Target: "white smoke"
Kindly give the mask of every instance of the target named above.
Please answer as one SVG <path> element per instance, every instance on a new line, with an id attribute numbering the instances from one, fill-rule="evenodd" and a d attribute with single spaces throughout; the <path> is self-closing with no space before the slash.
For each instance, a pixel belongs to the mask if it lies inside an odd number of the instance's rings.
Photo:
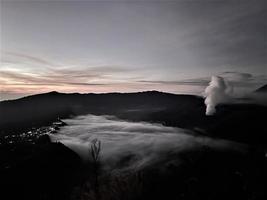
<path id="1" fill-rule="evenodd" d="M 225 79 L 219 76 L 212 76 L 209 85 L 205 90 L 205 97 L 206 111 L 206 115 L 211 115 L 215 114 L 216 110 L 216 107 L 218 104 L 226 102 L 230 100 L 230 97 L 233 92 L 233 89 Z"/>

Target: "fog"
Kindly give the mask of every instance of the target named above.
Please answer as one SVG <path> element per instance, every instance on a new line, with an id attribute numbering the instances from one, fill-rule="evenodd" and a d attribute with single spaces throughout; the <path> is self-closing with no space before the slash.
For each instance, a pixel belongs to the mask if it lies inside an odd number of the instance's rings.
<path id="1" fill-rule="evenodd" d="M 70 119 L 64 120 L 68 125 L 61 128 L 57 134 L 51 135 L 53 141 L 60 141 L 78 153 L 84 160 L 88 160 L 90 158 L 89 147 L 92 140 L 96 138 L 101 141 L 101 151 L 100 160 L 107 168 L 116 166 L 115 165 L 120 161 L 128 156 L 129 160 L 128 167 L 135 168 L 145 167 L 146 166 L 160 161 L 160 159 L 165 159 L 167 154 L 172 153 L 178 153 L 184 150 L 205 146 L 213 148 L 229 149 L 229 148 L 242 151 L 244 147 L 240 144 L 224 140 L 216 140 L 206 137 L 196 136 L 193 132 L 183 129 L 171 127 L 166 127 L 162 125 L 143 122 L 135 122 L 123 121 L 111 116 L 102 116 L 86 115 L 84 116 L 80 116 Z"/>

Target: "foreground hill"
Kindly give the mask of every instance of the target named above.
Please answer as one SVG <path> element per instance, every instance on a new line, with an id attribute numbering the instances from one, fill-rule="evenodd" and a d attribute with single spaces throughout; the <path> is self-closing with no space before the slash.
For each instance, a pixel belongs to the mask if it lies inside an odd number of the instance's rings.
<path id="1" fill-rule="evenodd" d="M 39 199 L 62 200 L 66 200 L 70 192 L 70 188 L 72 188 L 79 179 L 78 173 L 81 169 L 82 162 L 79 156 L 74 152 L 62 144 L 60 143 L 52 143 L 47 135 L 43 135 L 33 142 L 27 141 L 22 141 L 14 143 L 5 143 L 1 140 L 0 151 L 0 183 L 1 193 L 0 198 L 5 200 L 14 199 L 23 199 L 34 200 Z"/>
<path id="2" fill-rule="evenodd" d="M 217 113 L 213 116 L 205 116 L 205 109 L 204 98 L 191 95 L 178 95 L 153 91 L 147 91 L 149 92 L 131 93 L 86 94 L 66 94 L 54 92 L 30 96 L 16 100 L 0 102 L 0 125 L 1 135 L 11 134 L 21 132 L 36 127 L 48 125 L 58 118 L 66 118 L 72 116 L 84 114 L 109 115 L 114 115 L 125 120 L 156 122 L 169 126 L 173 126 L 190 129 L 213 137 L 220 137 L 248 143 L 265 145 L 267 142 L 267 129 L 265 125 L 266 121 L 267 107 L 258 105 L 248 104 L 243 104 L 223 105 L 217 106 Z"/>

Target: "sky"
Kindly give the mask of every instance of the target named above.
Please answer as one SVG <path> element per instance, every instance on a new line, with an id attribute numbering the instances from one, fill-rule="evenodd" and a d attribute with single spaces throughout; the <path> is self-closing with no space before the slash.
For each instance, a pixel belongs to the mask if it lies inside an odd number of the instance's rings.
<path id="1" fill-rule="evenodd" d="M 134 92 L 148 90 L 156 90 L 175 93 L 181 93 L 201 95 L 213 74 L 227 78 L 237 88 L 244 90 L 248 89 L 252 90 L 267 83 L 267 11 L 267 3 L 263 0 L 176 0 L 172 1 L 160 0 L 140 0 L 72 1 L 60 0 L 56 1 L 38 0 L 1 0 L 1 15 L 0 92 L 1 100 L 16 98 L 27 95 L 52 91 L 89 93 L 124 92 Z"/>

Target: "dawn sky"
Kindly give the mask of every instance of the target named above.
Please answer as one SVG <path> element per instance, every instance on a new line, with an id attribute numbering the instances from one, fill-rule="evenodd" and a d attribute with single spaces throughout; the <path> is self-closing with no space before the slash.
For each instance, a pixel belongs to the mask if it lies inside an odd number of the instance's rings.
<path id="1" fill-rule="evenodd" d="M 267 3 L 261 0 L 251 1 L 242 0 L 236 1 L 211 0 L 141 1 L 48 1 L 42 0 L 18 1 L 1 1 L 1 59 L 0 72 L 1 100 L 55 90 L 62 92 L 130 92 L 148 90 L 158 90 L 167 92 L 200 94 L 212 75 L 220 75 L 229 79 L 235 86 L 245 88 L 255 88 L 267 83 Z"/>

